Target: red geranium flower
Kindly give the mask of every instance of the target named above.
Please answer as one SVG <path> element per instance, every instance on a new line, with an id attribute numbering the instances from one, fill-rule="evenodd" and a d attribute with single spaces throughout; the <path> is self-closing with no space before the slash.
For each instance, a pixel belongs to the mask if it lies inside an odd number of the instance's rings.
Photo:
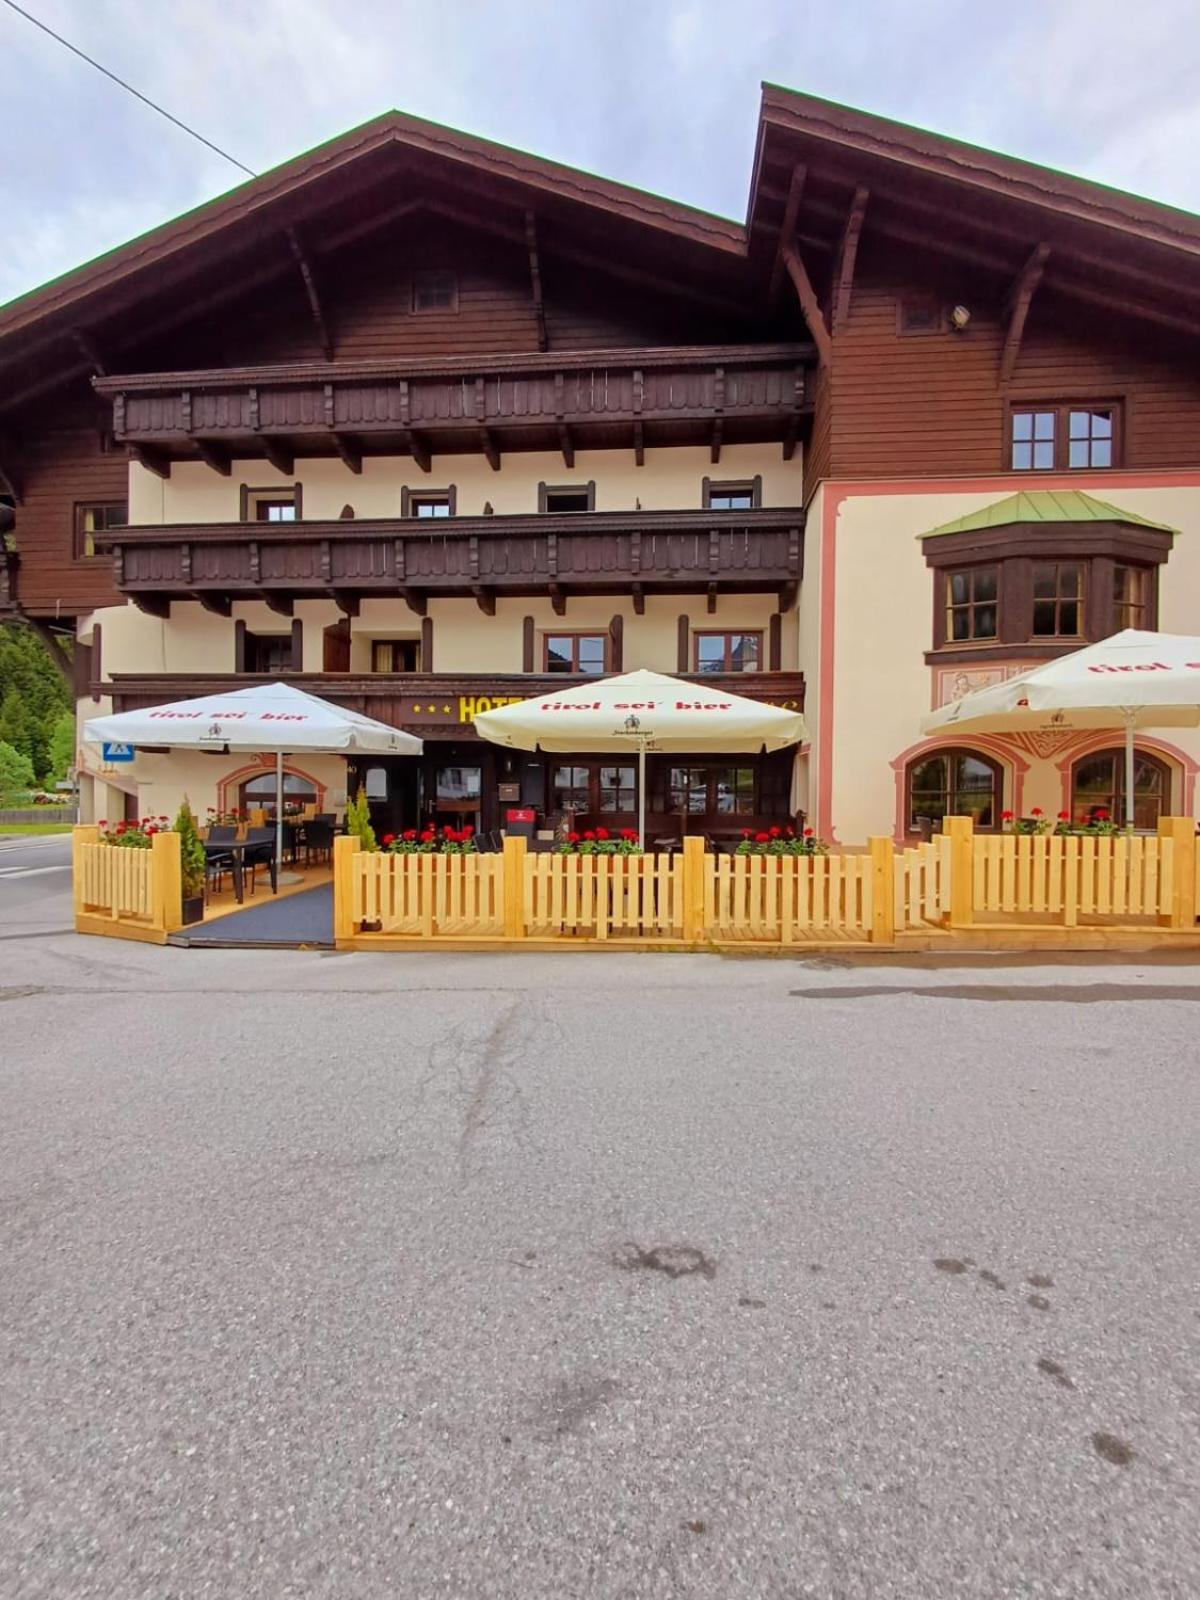
<path id="1" fill-rule="evenodd" d="M 567 841 L 570 843 L 578 843 L 580 839 L 579 833 L 575 831 L 570 831 L 567 836 Z"/>
<path id="2" fill-rule="evenodd" d="M 586 830 L 583 835 L 583 840 L 591 842 L 596 840 L 596 833 L 591 830 Z"/>
<path id="3" fill-rule="evenodd" d="M 752 835 L 750 828 L 743 828 L 741 831 L 743 839 L 750 839 Z"/>
<path id="4" fill-rule="evenodd" d="M 472 825 L 465 825 L 461 831 L 460 838 L 465 841 L 471 838 L 475 831 Z"/>
<path id="5" fill-rule="evenodd" d="M 417 830 L 414 828 L 405 829 L 402 835 L 403 840 L 411 842 L 417 840 Z"/>
<path id="6" fill-rule="evenodd" d="M 777 826 L 772 826 L 769 830 L 769 835 L 772 839 L 781 837 L 781 829 Z"/>
<path id="7" fill-rule="evenodd" d="M 785 836 L 788 838 L 794 838 L 794 829 L 789 825 L 785 830 Z"/>
<path id="8" fill-rule="evenodd" d="M 804 838 L 812 838 L 814 835 L 814 829 L 810 827 L 804 829 Z"/>
<path id="9" fill-rule="evenodd" d="M 458 836 L 455 830 L 449 826 L 445 826 L 442 831 L 444 840 L 448 842 L 457 842 Z"/>
<path id="10" fill-rule="evenodd" d="M 609 831 L 606 827 L 598 826 L 595 831 L 595 836 L 597 840 L 604 841 L 610 839 Z"/>
<path id="11" fill-rule="evenodd" d="M 636 830 L 628 828 L 623 828 L 620 832 L 620 836 L 623 840 L 631 842 L 637 840 L 638 834 Z"/>
<path id="12" fill-rule="evenodd" d="M 1069 812 L 1065 810 L 1062 810 L 1057 813 L 1057 817 L 1059 821 L 1065 821 L 1069 820 Z"/>
<path id="13" fill-rule="evenodd" d="M 108 827 L 108 823 L 106 819 L 100 819 L 97 825 L 99 829 L 105 829 Z"/>
<path id="14" fill-rule="evenodd" d="M 759 832 L 754 835 L 755 842 L 760 843 L 765 843 L 769 842 L 770 836 L 767 832 Z"/>
<path id="15" fill-rule="evenodd" d="M 1034 817 L 1040 817 L 1044 814 L 1042 807 L 1033 807 L 1030 814 Z"/>
<path id="16" fill-rule="evenodd" d="M 1094 811 L 1094 820 L 1100 822 L 1109 820 L 1109 810 L 1101 808 Z"/>
<path id="17" fill-rule="evenodd" d="M 1002 821 L 1009 821 L 1013 820 L 1014 814 L 1012 810 L 1004 810 L 1002 813 Z"/>
<path id="18" fill-rule="evenodd" d="M 382 843 L 385 847 L 389 846 L 395 842 L 395 834 L 391 833 L 387 833 L 382 836 Z"/>
<path id="19" fill-rule="evenodd" d="M 434 829 L 425 829 L 420 836 L 421 842 L 428 843 L 434 842 L 436 836 Z"/>

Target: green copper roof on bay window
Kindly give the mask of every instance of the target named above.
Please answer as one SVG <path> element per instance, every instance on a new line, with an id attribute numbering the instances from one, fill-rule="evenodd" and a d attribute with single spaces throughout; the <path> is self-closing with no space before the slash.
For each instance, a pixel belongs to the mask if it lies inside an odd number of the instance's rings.
<path id="1" fill-rule="evenodd" d="M 1079 491 L 1023 491 L 929 530 L 917 537 L 923 538 L 991 529 L 1015 524 L 1115 522 L 1150 528 L 1175 534 L 1178 530 Z"/>

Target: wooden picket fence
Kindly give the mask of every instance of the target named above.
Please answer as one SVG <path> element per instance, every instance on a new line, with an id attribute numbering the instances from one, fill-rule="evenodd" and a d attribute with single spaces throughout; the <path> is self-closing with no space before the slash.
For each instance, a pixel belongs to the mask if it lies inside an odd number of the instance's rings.
<path id="1" fill-rule="evenodd" d="M 826 855 L 787 857 L 704 855 L 704 912 L 706 932 L 712 940 L 790 945 L 821 937 L 866 941 L 871 937 L 874 909 L 874 861 L 870 855 L 833 853 Z"/>
<path id="2" fill-rule="evenodd" d="M 75 826 L 72 834 L 74 914 L 76 931 L 160 943 L 182 926 L 182 898 L 179 835 L 169 831 L 154 836 L 148 849 L 113 846 L 102 841 L 96 826 Z"/>
<path id="3" fill-rule="evenodd" d="M 893 925 L 897 931 L 927 929 L 946 925 L 950 914 L 950 839 L 944 835 L 912 847 L 906 847 L 896 853 L 894 869 Z"/>
<path id="4" fill-rule="evenodd" d="M 353 858 L 352 888 L 353 906 L 352 920 L 361 931 L 431 939 L 439 937 L 500 937 L 504 934 L 503 858 L 496 855 L 398 855 L 357 852 Z"/>
<path id="5" fill-rule="evenodd" d="M 580 856 L 525 853 L 522 868 L 522 922 L 527 935 L 539 938 L 581 937 L 602 940 L 681 941 L 684 935 L 684 865 L 682 857 L 655 856 Z"/>

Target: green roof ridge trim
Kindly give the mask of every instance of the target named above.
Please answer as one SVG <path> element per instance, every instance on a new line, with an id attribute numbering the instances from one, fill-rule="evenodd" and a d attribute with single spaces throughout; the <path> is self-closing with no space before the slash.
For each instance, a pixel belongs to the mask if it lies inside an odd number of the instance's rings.
<path id="1" fill-rule="evenodd" d="M 1120 522 L 1175 534 L 1180 530 L 1076 490 L 1023 490 L 918 535 L 922 539 L 1024 523 L 1060 523 Z"/>
<path id="2" fill-rule="evenodd" d="M 799 96 L 839 111 L 848 112 L 910 132 L 938 140 L 961 149 L 1021 164 L 1033 170 L 1093 187 L 1111 196 L 1153 206 L 1193 221 L 1200 221 L 1200 213 L 1162 200 L 1022 156 L 1014 155 L 991 146 L 978 144 L 938 130 L 871 111 L 784 84 L 764 79 L 761 87 Z"/>

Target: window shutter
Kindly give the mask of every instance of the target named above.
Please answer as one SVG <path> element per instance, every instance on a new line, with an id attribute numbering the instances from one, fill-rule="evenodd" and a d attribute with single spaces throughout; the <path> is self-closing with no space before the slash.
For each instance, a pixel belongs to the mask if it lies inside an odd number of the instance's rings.
<path id="1" fill-rule="evenodd" d="M 767 666 L 769 671 L 776 672 L 781 671 L 782 619 L 780 612 L 771 613 L 769 621 Z"/>
<path id="2" fill-rule="evenodd" d="M 535 623 L 533 615 L 526 615 L 523 621 L 522 672 L 531 673 L 535 670 L 534 663 L 535 635 Z"/>
<path id="3" fill-rule="evenodd" d="M 240 619 L 235 622 L 234 633 L 234 671 L 239 674 L 247 671 L 246 661 L 247 652 L 246 643 L 246 635 L 247 631 L 245 621 Z"/>
<path id="4" fill-rule="evenodd" d="M 303 670 L 303 621 L 297 617 L 292 620 L 291 635 L 291 652 L 290 671 L 299 672 Z"/>
<path id="5" fill-rule="evenodd" d="M 433 671 L 433 619 L 427 615 L 422 619 L 420 639 L 420 670 L 424 673 L 429 673 Z"/>
<path id="6" fill-rule="evenodd" d="M 689 619 L 687 614 L 681 614 L 678 619 L 677 669 L 678 673 L 686 673 L 689 668 L 689 647 L 690 643 L 689 628 Z"/>
<path id="7" fill-rule="evenodd" d="M 611 620 L 609 630 L 611 645 L 610 670 L 615 673 L 623 672 L 623 615 L 617 614 Z"/>

